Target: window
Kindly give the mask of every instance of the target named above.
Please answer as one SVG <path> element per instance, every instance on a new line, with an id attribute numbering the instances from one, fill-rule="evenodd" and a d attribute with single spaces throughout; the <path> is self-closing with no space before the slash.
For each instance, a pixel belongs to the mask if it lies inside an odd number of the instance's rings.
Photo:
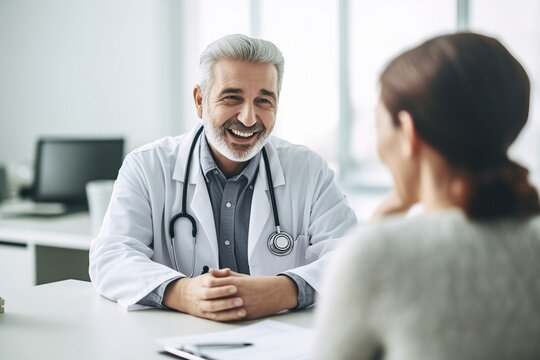
<path id="1" fill-rule="evenodd" d="M 276 125 L 275 134 L 295 143 L 305 144 L 315 151 L 321 154 L 329 161 L 334 161 L 337 155 L 336 146 L 338 141 L 337 132 L 339 124 L 338 111 L 338 10 L 337 1 L 321 0 L 290 0 L 286 1 L 260 0 L 260 37 L 274 42 L 285 55 L 285 70 L 283 86 Z"/>
<path id="2" fill-rule="evenodd" d="M 229 0 L 225 1 L 213 0 L 198 0 L 198 25 L 191 35 L 196 37 L 198 48 L 196 54 L 201 54 L 208 44 L 225 35 L 237 33 L 241 33 L 249 35 L 251 31 L 250 26 L 250 0 Z"/>
<path id="3" fill-rule="evenodd" d="M 275 134 L 295 143 L 305 144 L 323 156 L 339 173 L 341 182 L 346 188 L 360 190 L 387 190 L 392 184 L 389 174 L 378 161 L 375 142 L 374 111 L 378 95 L 378 76 L 388 61 L 402 51 L 438 34 L 452 32 L 461 27 L 497 36 L 524 63 L 534 85 L 540 77 L 540 2 L 533 0 L 517 0 L 510 2 L 503 0 L 389 0 L 367 1 L 338 0 L 230 0 L 226 2 L 215 0 L 199 0 L 196 6 L 196 28 L 185 29 L 195 45 L 188 54 L 199 54 L 209 42 L 227 34 L 239 32 L 273 41 L 285 55 L 285 74 Z M 526 130 L 512 149 L 512 155 L 532 169 L 533 178 L 540 184 L 540 144 L 535 139 L 540 131 L 538 108 L 540 100 L 533 91 L 531 116 Z M 192 80 L 196 82 L 196 69 L 190 69 Z"/>
<path id="4" fill-rule="evenodd" d="M 348 1 L 349 10 L 348 43 L 348 60 L 350 112 L 341 115 L 350 119 L 341 122 L 346 123 L 350 121 L 349 129 L 345 128 L 340 142 L 351 144 L 342 150 L 344 153 L 340 164 L 343 168 L 342 179 L 346 185 L 364 188 L 386 188 L 391 186 L 391 179 L 387 171 L 378 161 L 376 150 L 375 117 L 374 111 L 378 98 L 378 78 L 380 73 L 390 60 L 404 50 L 438 34 L 454 31 L 456 27 L 455 0 L 432 1 L 428 0 L 380 0 L 378 1 Z"/>

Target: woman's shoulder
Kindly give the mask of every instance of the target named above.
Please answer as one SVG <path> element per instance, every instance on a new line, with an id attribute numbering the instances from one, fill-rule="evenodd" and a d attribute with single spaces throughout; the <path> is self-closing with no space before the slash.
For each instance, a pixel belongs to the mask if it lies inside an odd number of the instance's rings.
<path id="1" fill-rule="evenodd" d="M 359 226 L 354 234 L 349 238 L 347 246 L 353 249 L 358 248 L 356 251 L 381 251 L 385 254 L 388 254 L 388 247 L 404 247 L 409 248 L 413 247 L 428 246 L 435 242 L 439 242 L 445 239 L 451 238 L 455 235 L 466 230 L 471 225 L 462 212 L 455 210 L 443 211 L 445 212 L 419 214 L 411 217 L 403 216 L 391 216 L 375 222 L 366 224 Z"/>
<path id="2" fill-rule="evenodd" d="M 506 220 L 485 223 L 470 221 L 460 210 L 450 210 L 433 213 L 425 213 L 410 217 L 397 216 L 361 226 L 347 240 L 336 257 L 346 267 L 362 273 L 390 273 L 394 275 L 406 269 L 407 274 L 439 269 L 442 271 L 446 265 L 462 263 L 472 256 L 461 256 L 465 254 L 479 255 L 470 261 L 486 260 L 491 254 L 510 248 L 517 250 L 540 252 L 540 218 L 536 217 L 526 221 Z"/>
<path id="3" fill-rule="evenodd" d="M 362 244 L 372 242 L 379 247 L 393 244 L 399 246 L 403 244 L 414 246 L 429 246 L 433 244 L 439 246 L 444 242 L 455 243 L 464 240 L 490 238 L 494 236 L 504 238 L 510 233 L 518 236 L 540 236 L 540 217 L 535 217 L 525 220 L 503 220 L 488 222 L 478 222 L 468 219 L 462 211 L 454 209 L 436 212 L 419 214 L 411 217 L 401 216 L 392 216 L 374 223 L 366 224 L 358 228 L 349 241 L 360 246 L 365 246 Z"/>

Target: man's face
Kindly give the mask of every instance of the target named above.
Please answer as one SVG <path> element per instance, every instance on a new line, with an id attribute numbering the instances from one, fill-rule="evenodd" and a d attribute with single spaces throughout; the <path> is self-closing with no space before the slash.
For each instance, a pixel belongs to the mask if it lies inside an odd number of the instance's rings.
<path id="1" fill-rule="evenodd" d="M 277 105 L 277 70 L 273 64 L 250 63 L 236 60 L 219 60 L 213 67 L 214 81 L 209 91 L 207 99 L 202 98 L 203 94 L 196 87 L 195 92 L 195 99 L 199 115 L 203 120 L 207 139 L 213 149 L 226 158 L 235 162 L 244 162 L 250 159 L 258 153 L 264 145 L 275 124 Z"/>

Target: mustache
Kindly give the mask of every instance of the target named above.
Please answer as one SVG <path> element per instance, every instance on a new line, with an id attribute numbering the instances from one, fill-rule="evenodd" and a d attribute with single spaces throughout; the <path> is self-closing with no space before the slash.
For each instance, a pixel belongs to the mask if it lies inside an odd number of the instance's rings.
<path id="1" fill-rule="evenodd" d="M 245 126 L 243 123 L 236 119 L 232 119 L 225 121 L 222 126 L 223 129 L 228 130 L 235 130 L 243 132 L 262 132 L 266 129 L 265 128 L 260 122 L 255 123 L 253 126 L 249 127 Z"/>

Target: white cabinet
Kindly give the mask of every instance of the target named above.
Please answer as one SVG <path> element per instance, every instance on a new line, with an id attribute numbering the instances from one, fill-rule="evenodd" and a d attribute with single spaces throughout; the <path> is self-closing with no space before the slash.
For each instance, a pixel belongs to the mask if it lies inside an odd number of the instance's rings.
<path id="1" fill-rule="evenodd" d="M 88 273 L 88 251 L 91 239 L 90 220 L 88 213 L 75 213 L 69 215 L 54 217 L 24 217 L 0 218 L 0 296 L 5 298 L 5 294 L 35 285 L 67 279 L 89 280 Z"/>
<path id="2" fill-rule="evenodd" d="M 20 291 L 33 285 L 33 273 L 34 265 L 30 247 L 23 244 L 0 242 L 0 296 L 6 298 L 9 294 Z"/>

